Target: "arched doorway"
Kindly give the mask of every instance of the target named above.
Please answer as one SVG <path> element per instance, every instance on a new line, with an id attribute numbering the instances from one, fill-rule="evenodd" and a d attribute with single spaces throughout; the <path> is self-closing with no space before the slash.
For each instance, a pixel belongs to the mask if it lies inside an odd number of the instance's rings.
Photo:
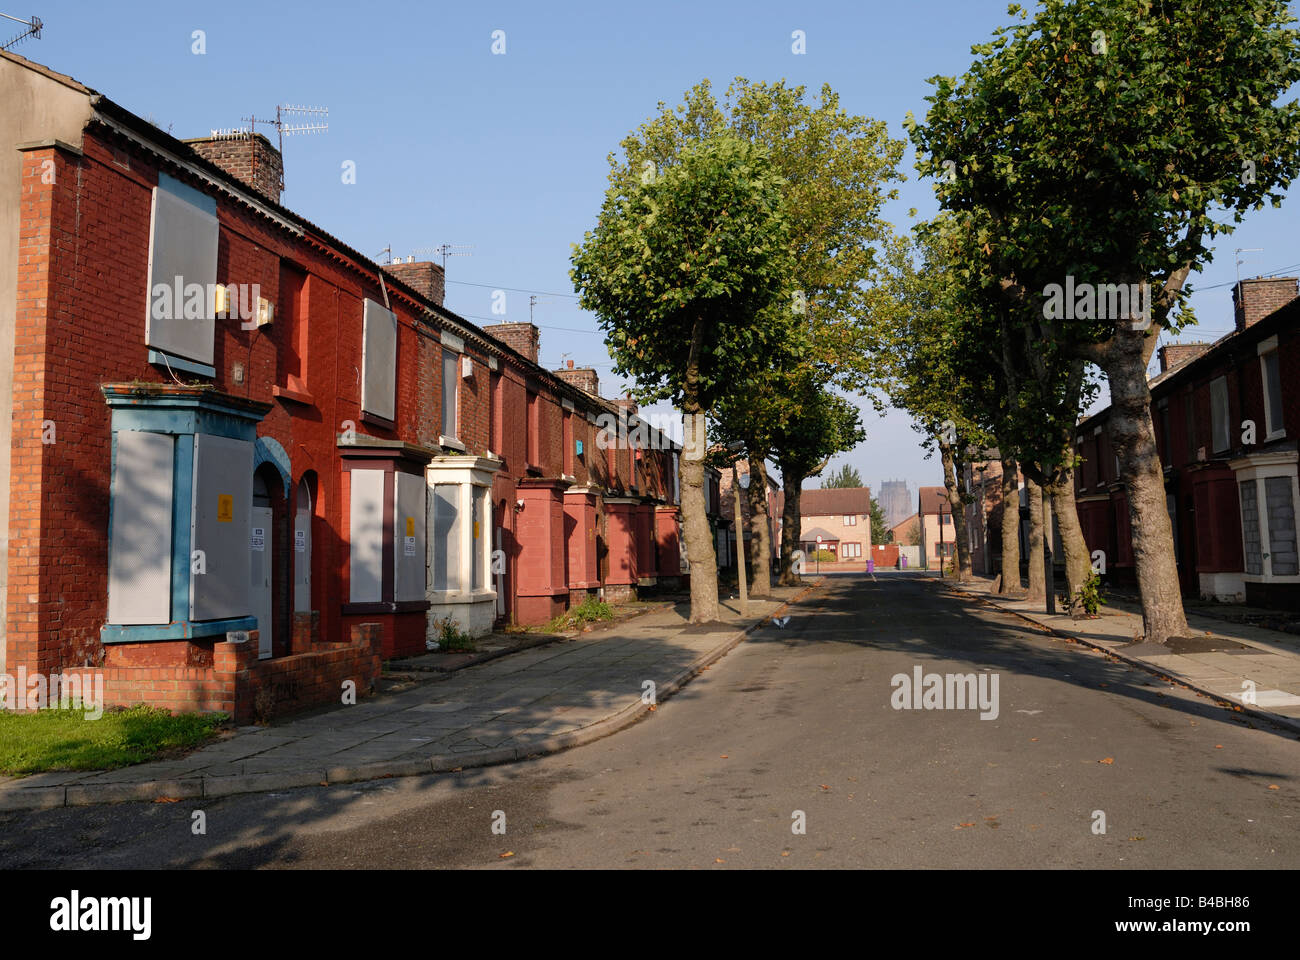
<path id="1" fill-rule="evenodd" d="M 274 518 L 271 494 L 264 470 L 260 469 L 254 473 L 253 498 L 250 520 L 250 606 L 258 621 L 259 641 L 259 659 L 271 658 L 273 652 L 274 624 L 273 584 L 274 578 Z"/>

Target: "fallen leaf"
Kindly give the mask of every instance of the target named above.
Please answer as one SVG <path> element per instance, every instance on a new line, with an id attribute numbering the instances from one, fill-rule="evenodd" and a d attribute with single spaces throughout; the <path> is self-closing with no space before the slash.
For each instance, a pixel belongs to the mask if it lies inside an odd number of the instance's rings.
<path id="1" fill-rule="evenodd" d="M 1033 742 L 1038 742 L 1039 740 L 1039 738 L 1035 738 L 1030 738 L 1030 741 Z"/>
<path id="2" fill-rule="evenodd" d="M 1279 786 L 1275 784 L 1268 786 L 1268 789 L 1273 790 L 1280 790 Z"/>
<path id="3" fill-rule="evenodd" d="M 960 829 L 976 825 L 972 822 L 964 822 L 957 825 L 954 829 Z"/>
<path id="4" fill-rule="evenodd" d="M 729 757 L 729 755 L 720 755 L 720 759 L 728 759 Z"/>
<path id="5" fill-rule="evenodd" d="M 656 705 L 650 705 L 649 707 L 649 711 L 653 713 L 656 709 Z"/>
<path id="6" fill-rule="evenodd" d="M 179 802 L 179 798 L 165 797 L 159 797 L 154 799 L 153 803 L 174 803 Z"/>
<path id="7" fill-rule="evenodd" d="M 994 816 L 990 816 L 983 818 L 987 821 L 997 820 L 999 816 L 995 815 Z"/>
<path id="8" fill-rule="evenodd" d="M 785 851 L 781 853 L 782 858 L 783 857 L 787 857 L 790 855 L 789 851 Z"/>
<path id="9" fill-rule="evenodd" d="M 827 785 L 824 784 L 820 785 L 821 789 L 829 791 L 831 788 Z"/>
<path id="10" fill-rule="evenodd" d="M 724 863 L 727 862 L 723 859 L 719 858 L 715 858 L 714 862 L 717 863 Z"/>
<path id="11" fill-rule="evenodd" d="M 513 851 L 507 851 L 498 857 L 502 859 L 512 857 L 515 855 Z"/>
<path id="12" fill-rule="evenodd" d="M 1097 762 L 1104 764 L 1111 765 L 1114 763 L 1114 758 L 1108 757 Z"/>
<path id="13" fill-rule="evenodd" d="M 1223 749 L 1223 746 L 1221 745 L 1215 745 L 1215 749 Z"/>
<path id="14" fill-rule="evenodd" d="M 321 786 L 329 786 L 328 781 L 322 781 L 318 784 Z"/>

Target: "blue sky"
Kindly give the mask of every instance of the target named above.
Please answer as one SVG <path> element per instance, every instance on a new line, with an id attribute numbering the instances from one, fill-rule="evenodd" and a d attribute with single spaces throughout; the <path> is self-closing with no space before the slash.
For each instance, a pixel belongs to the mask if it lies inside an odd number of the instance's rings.
<path id="1" fill-rule="evenodd" d="M 328 133 L 285 139 L 286 205 L 375 259 L 389 245 L 398 257 L 444 243 L 471 245 L 448 262 L 447 305 L 480 324 L 502 320 L 491 312 L 493 289 L 506 289 L 506 320 L 528 320 L 530 291 L 547 294 L 534 307 L 544 366 L 595 365 L 609 397 L 619 388 L 594 318 L 577 308 L 568 277 L 570 248 L 594 222 L 606 184 L 607 154 L 663 100 L 675 105 L 690 86 L 708 76 L 720 94 L 733 77 L 834 87 L 845 110 L 886 121 L 898 138 L 908 109 L 923 117 L 929 76 L 964 72 L 971 48 L 1006 21 L 1007 0 L 818 3 L 730 2 L 433 4 L 429 3 L 117 3 L 26 0 L 20 10 L 0 0 L 0 12 L 41 16 L 46 30 L 13 50 L 76 78 L 182 138 L 240 125 L 247 116 L 273 116 L 277 103 L 328 106 Z M 1183 339 L 1215 339 L 1230 328 L 1234 248 L 1264 248 L 1243 256 L 1242 276 L 1300 267 L 1294 208 L 1256 212 L 1221 243 L 1192 300 L 1202 325 Z M 866 406 L 867 441 L 834 463 L 851 463 L 874 489 L 882 479 L 906 479 L 912 488 L 942 482 L 937 459 L 926 460 L 907 416 L 895 411 L 881 418 Z M 907 228 L 910 206 L 926 217 L 936 209 L 929 183 L 917 179 L 909 151 L 902 168 L 907 177 L 886 214 L 899 229 Z M 806 35 L 806 54 L 791 52 L 795 29 Z M 344 162 L 356 163 L 356 184 L 341 182 Z M 495 30 L 505 31 L 505 55 L 492 54 Z M 205 55 L 192 53 L 195 30 L 204 31 Z M 4 40 L 19 29 L 5 25 Z"/>

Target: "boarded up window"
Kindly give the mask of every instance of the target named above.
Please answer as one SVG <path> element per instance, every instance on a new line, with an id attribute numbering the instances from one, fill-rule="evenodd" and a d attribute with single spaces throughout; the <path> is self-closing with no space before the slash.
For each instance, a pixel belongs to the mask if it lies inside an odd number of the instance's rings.
<path id="1" fill-rule="evenodd" d="M 1284 430 L 1280 375 L 1277 350 L 1271 350 L 1262 357 L 1266 411 L 1266 429 L 1269 436 Z"/>
<path id="2" fill-rule="evenodd" d="M 161 172 L 158 185 L 153 191 L 149 256 L 149 285 L 146 324 L 146 342 L 149 347 L 208 365 L 213 363 L 215 325 L 212 292 L 216 279 L 219 229 L 214 199 Z"/>
<path id="3" fill-rule="evenodd" d="M 383 507 L 385 479 L 383 470 L 352 470 L 350 474 L 350 602 L 378 602 L 382 600 L 383 548 Z"/>
<path id="4" fill-rule="evenodd" d="M 1240 482 L 1239 487 L 1242 518 L 1243 541 L 1246 573 L 1254 575 L 1262 574 L 1262 550 L 1259 523 L 1257 481 L 1253 479 Z"/>
<path id="5" fill-rule="evenodd" d="M 362 405 L 364 411 L 388 420 L 395 420 L 395 397 L 397 326 L 395 315 L 376 302 L 366 298 L 364 305 L 364 327 Z"/>
<path id="6" fill-rule="evenodd" d="M 1211 381 L 1211 410 L 1213 451 L 1217 453 L 1228 449 L 1230 444 L 1229 427 L 1229 408 L 1226 378 L 1220 377 Z"/>
<path id="7" fill-rule="evenodd" d="M 424 477 L 399 472 L 395 476 L 396 489 L 395 498 L 395 577 L 394 600 L 399 602 L 424 600 L 426 596 L 427 555 L 426 550 L 426 510 L 428 487 Z"/>
<path id="8" fill-rule="evenodd" d="M 461 519 L 460 500 L 461 486 L 457 484 L 438 484 L 434 487 L 433 510 L 433 528 L 432 571 L 433 589 L 440 591 L 456 591 L 462 589 L 461 571 Z"/>
<path id="9" fill-rule="evenodd" d="M 194 439 L 194 481 L 191 523 L 193 548 L 204 551 L 205 572 L 191 576 L 190 617 L 202 621 L 252 615 L 250 592 L 251 565 L 250 542 L 253 465 L 253 446 L 251 442 L 198 433 Z"/>
<path id="10" fill-rule="evenodd" d="M 1294 507 L 1292 495 L 1292 478 L 1287 476 L 1265 478 L 1265 503 L 1267 511 L 1271 573 L 1275 576 L 1295 576 L 1298 571 L 1297 545 Z"/>
<path id="11" fill-rule="evenodd" d="M 171 435 L 131 431 L 116 434 L 116 457 L 112 482 L 111 521 L 112 528 L 109 554 L 108 621 L 113 624 L 164 624 L 170 621 L 172 549 L 173 471 L 174 439 Z"/>
<path id="12" fill-rule="evenodd" d="M 442 360 L 442 434 L 447 437 L 457 439 L 457 377 L 458 357 L 454 352 L 444 349 Z"/>
<path id="13" fill-rule="evenodd" d="M 484 570 L 486 563 L 488 539 L 486 521 L 487 512 L 486 503 L 487 488 L 474 485 L 471 489 L 472 513 L 472 525 L 471 589 L 476 590 L 483 588 Z"/>

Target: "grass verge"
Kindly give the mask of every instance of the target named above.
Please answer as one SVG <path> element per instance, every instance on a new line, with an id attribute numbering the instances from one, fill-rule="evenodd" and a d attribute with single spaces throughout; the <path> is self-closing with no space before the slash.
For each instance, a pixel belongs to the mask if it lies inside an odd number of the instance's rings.
<path id="1" fill-rule="evenodd" d="M 53 770 L 83 770 L 110 769 L 150 761 L 164 753 L 198 747 L 210 739 L 227 718 L 221 714 L 174 714 L 162 709 L 140 705 L 123 710 L 105 711 L 99 719 L 87 719 L 82 710 L 42 710 L 29 713 L 0 712 L 0 774 L 23 775 Z"/>

